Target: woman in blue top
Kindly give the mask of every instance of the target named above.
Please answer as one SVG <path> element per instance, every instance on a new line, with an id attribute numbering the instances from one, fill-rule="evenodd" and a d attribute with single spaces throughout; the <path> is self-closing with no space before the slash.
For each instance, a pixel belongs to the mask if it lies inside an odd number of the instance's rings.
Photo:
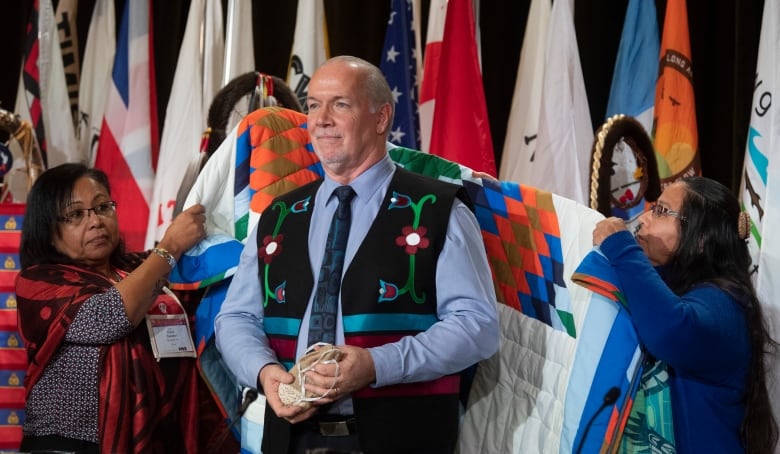
<path id="1" fill-rule="evenodd" d="M 639 336 L 649 353 L 668 365 L 677 453 L 721 452 L 728 453 L 771 453 L 778 438 L 778 428 L 771 411 L 765 377 L 765 353 L 778 345 L 769 337 L 762 310 L 749 276 L 751 261 L 746 242 L 749 232 L 749 219 L 737 200 L 722 184 L 710 179 L 692 176 L 669 185 L 652 208 L 640 217 L 635 237 L 627 231 L 623 220 L 613 217 L 599 222 L 593 232 L 593 241 L 610 261 L 619 277 Z"/>

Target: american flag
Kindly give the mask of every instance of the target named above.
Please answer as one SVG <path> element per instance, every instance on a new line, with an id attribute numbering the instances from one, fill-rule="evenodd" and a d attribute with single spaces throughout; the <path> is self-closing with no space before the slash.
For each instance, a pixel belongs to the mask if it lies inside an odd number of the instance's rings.
<path id="1" fill-rule="evenodd" d="M 389 136 L 390 142 L 407 148 L 420 149 L 419 135 L 418 102 L 416 72 L 415 45 L 412 16 L 412 0 L 391 0 L 391 9 L 380 67 L 386 78 L 392 91 L 395 104 L 395 117 Z"/>

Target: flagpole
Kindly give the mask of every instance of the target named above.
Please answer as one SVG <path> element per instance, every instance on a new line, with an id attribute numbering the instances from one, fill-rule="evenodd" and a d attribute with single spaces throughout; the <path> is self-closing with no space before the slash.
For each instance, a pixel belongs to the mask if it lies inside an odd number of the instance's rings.
<path id="1" fill-rule="evenodd" d="M 229 70 L 230 63 L 233 59 L 233 55 L 234 48 L 233 43 L 234 39 L 234 29 L 235 23 L 234 19 L 236 7 L 234 1 L 228 1 L 228 7 L 226 20 L 225 45 L 225 58 L 224 60 L 225 68 L 223 72 L 223 76 L 221 86 L 224 87 L 230 81 L 231 73 Z"/>
<path id="2" fill-rule="evenodd" d="M 421 41 L 421 0 L 412 0 L 413 12 L 413 25 L 415 44 L 415 52 L 416 69 L 415 67 L 416 75 L 416 80 L 418 91 L 422 80 L 422 69 L 423 65 Z"/>

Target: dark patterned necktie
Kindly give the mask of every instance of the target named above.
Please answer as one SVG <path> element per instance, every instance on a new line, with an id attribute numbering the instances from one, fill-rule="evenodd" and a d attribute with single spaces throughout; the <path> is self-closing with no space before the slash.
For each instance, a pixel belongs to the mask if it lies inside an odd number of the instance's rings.
<path id="1" fill-rule="evenodd" d="M 335 344 L 337 308 L 346 247 L 351 221 L 350 203 L 355 194 L 354 190 L 349 186 L 341 186 L 333 191 L 339 201 L 338 207 L 333 216 L 325 247 L 324 255 L 313 302 L 310 318 L 308 341 L 308 346 L 320 342 Z"/>

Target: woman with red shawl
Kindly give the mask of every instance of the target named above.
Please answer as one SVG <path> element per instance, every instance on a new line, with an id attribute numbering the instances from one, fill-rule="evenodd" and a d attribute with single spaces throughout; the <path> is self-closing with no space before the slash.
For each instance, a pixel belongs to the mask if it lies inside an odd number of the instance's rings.
<path id="1" fill-rule="evenodd" d="M 76 452 L 195 452 L 197 448 L 197 375 L 194 357 L 156 358 L 145 319 L 149 311 L 177 312 L 175 301 L 162 290 L 164 280 L 181 255 L 205 237 L 205 209 L 199 205 L 193 206 L 175 218 L 157 247 L 146 253 L 126 254 L 120 236 L 115 204 L 112 200 L 107 176 L 101 171 L 76 164 L 65 164 L 45 171 L 35 182 L 28 197 L 20 249 L 21 269 L 16 285 L 20 329 L 28 355 L 28 366 L 25 383 L 27 401 L 22 451 L 58 449 Z"/>

